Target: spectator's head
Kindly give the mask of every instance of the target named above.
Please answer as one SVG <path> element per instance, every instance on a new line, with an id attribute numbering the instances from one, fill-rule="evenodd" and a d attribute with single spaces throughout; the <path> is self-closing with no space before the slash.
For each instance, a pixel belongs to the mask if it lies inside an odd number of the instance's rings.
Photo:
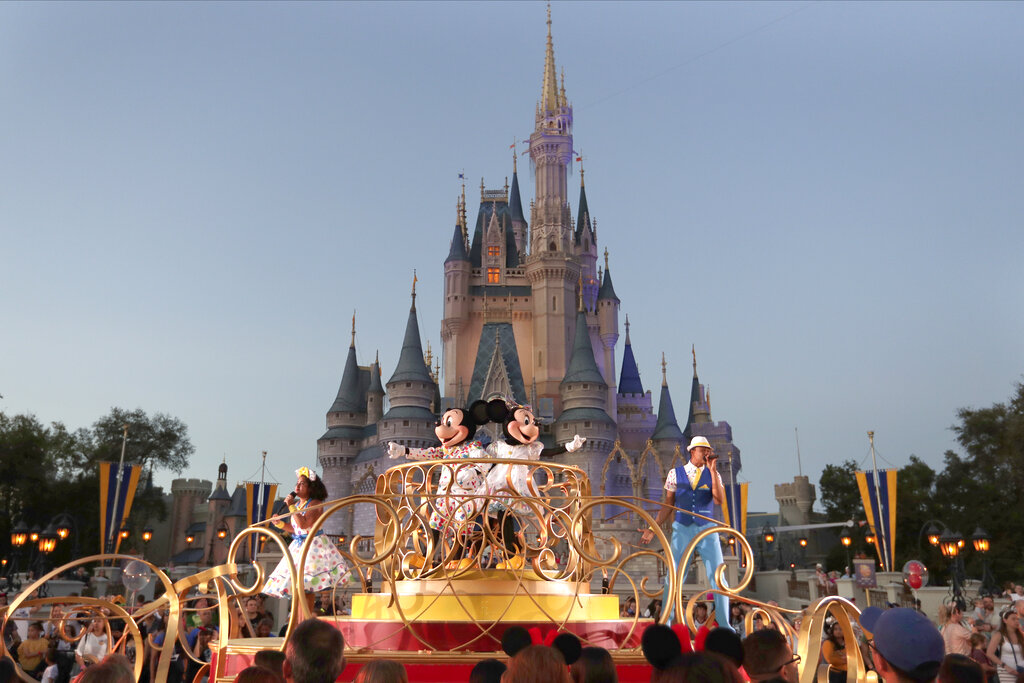
<path id="1" fill-rule="evenodd" d="M 57 663 L 58 653 L 57 649 L 51 645 L 44 654 L 44 659 L 47 665 L 52 665 Z"/>
<path id="2" fill-rule="evenodd" d="M 826 634 L 827 640 L 831 641 L 837 649 L 845 649 L 845 635 L 839 622 L 835 621 L 830 624 L 826 629 Z"/>
<path id="3" fill-rule="evenodd" d="M 984 650 L 987 644 L 985 636 L 980 633 L 973 632 L 969 637 L 969 642 L 972 649 L 980 649 Z"/>
<path id="4" fill-rule="evenodd" d="M 86 668 L 84 673 L 79 679 L 79 683 L 135 683 L 134 672 L 119 662 L 110 660 L 108 657 L 102 662 Z"/>
<path id="5" fill-rule="evenodd" d="M 20 680 L 16 672 L 13 661 L 7 657 L 2 657 L 0 660 L 0 683 L 6 683 Z"/>
<path id="6" fill-rule="evenodd" d="M 104 618 L 100 617 L 94 617 L 91 621 L 89 625 L 89 629 L 93 634 L 98 635 L 104 635 L 106 630 L 105 626 L 105 622 Z"/>
<path id="7" fill-rule="evenodd" d="M 743 666 L 744 658 L 744 652 L 741 638 L 735 631 L 729 628 L 720 627 L 714 629 L 709 632 L 704 642 L 704 651 L 718 654 L 729 660 L 737 667 Z"/>
<path id="8" fill-rule="evenodd" d="M 651 677 L 651 683 L 744 683 L 744 679 L 737 668 L 728 660 L 714 653 L 700 652 L 683 654 L 670 665 L 664 669 L 655 669 Z"/>
<path id="9" fill-rule="evenodd" d="M 478 662 L 471 671 L 468 683 L 501 683 L 502 677 L 507 668 L 504 662 L 494 659 L 486 659 Z"/>
<path id="10" fill-rule="evenodd" d="M 708 616 L 708 608 L 706 603 L 702 602 L 697 602 L 694 606 L 694 617 L 698 622 L 702 623 L 706 621 Z"/>
<path id="11" fill-rule="evenodd" d="M 1000 632 L 1005 640 L 1009 632 L 1020 632 L 1020 617 L 1017 612 L 1013 607 L 1007 607 L 1000 615 Z"/>
<path id="12" fill-rule="evenodd" d="M 28 627 L 28 635 L 29 639 L 37 639 L 41 637 L 43 630 L 43 626 L 41 622 L 36 621 L 31 623 Z"/>
<path id="13" fill-rule="evenodd" d="M 355 678 L 353 683 L 408 683 L 409 679 L 404 665 L 394 660 L 382 659 L 369 662 L 362 667 Z"/>
<path id="14" fill-rule="evenodd" d="M 253 665 L 268 669 L 274 672 L 283 678 L 283 665 L 285 658 L 285 653 L 279 650 L 271 649 L 265 649 L 257 652 L 253 660 Z"/>
<path id="15" fill-rule="evenodd" d="M 947 654 L 943 660 L 939 670 L 938 683 L 985 683 L 985 675 L 980 665 L 969 657 L 958 654 Z"/>
<path id="16" fill-rule="evenodd" d="M 886 681 L 917 682 L 931 681 L 936 677 L 944 655 L 944 642 L 942 636 L 926 617 L 917 611 L 906 608 L 895 608 L 884 611 L 876 607 L 867 607 L 860 616 L 861 627 L 870 635 L 868 642 L 871 649 L 874 666 L 881 679 Z"/>
<path id="17" fill-rule="evenodd" d="M 522 649 L 509 661 L 507 670 L 502 679 L 504 683 L 573 683 L 563 655 L 553 648 L 541 645 L 531 645 Z"/>
<path id="18" fill-rule="evenodd" d="M 262 638 L 271 637 L 273 624 L 271 617 L 263 617 L 255 626 L 256 636 Z"/>
<path id="19" fill-rule="evenodd" d="M 766 629 L 750 634 L 743 642 L 743 657 L 744 667 L 752 681 L 763 681 L 780 678 L 791 683 L 797 683 L 799 658 L 793 654 L 789 641 L 778 630 Z"/>
<path id="20" fill-rule="evenodd" d="M 259 611 L 259 600 L 254 597 L 248 597 L 245 602 L 245 612 L 250 615 L 255 614 Z"/>
<path id="21" fill-rule="evenodd" d="M 1012 605 L 1019 617 L 1024 618 L 1024 600 L 1016 600 Z"/>
<path id="22" fill-rule="evenodd" d="M 344 648 L 344 639 L 340 631 L 328 623 L 311 617 L 304 621 L 294 629 L 286 645 L 286 657 L 282 668 L 286 679 L 292 683 L 333 683 L 340 675 L 345 665 Z"/>
<path id="23" fill-rule="evenodd" d="M 599 647 L 587 647 L 582 649 L 579 657 L 570 667 L 570 673 L 574 683 L 618 683 L 617 672 L 612 657 L 606 649 Z"/>
<path id="24" fill-rule="evenodd" d="M 982 599 L 982 605 L 985 610 L 990 612 L 994 610 L 994 599 L 990 596 L 984 596 Z"/>
<path id="25" fill-rule="evenodd" d="M 1019 584 L 1014 586 L 1014 592 L 1016 595 L 1024 597 L 1024 585 L 1019 585 Z"/>
<path id="26" fill-rule="evenodd" d="M 246 668 L 239 672 L 234 680 L 234 683 L 284 683 L 284 679 L 277 673 L 273 671 L 257 665 L 253 665 Z"/>

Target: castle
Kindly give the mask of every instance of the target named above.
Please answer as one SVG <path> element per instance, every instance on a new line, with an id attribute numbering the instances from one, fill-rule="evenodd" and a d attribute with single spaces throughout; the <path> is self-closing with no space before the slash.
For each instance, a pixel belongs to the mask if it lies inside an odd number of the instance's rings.
<path id="1" fill-rule="evenodd" d="M 439 332 L 443 343 L 439 372 L 431 369 L 432 356 L 423 352 L 415 303 L 415 279 L 400 357 L 385 385 L 379 358 L 368 366 L 359 366 L 356 355 L 354 318 L 350 345 L 337 396 L 326 414 L 327 430 L 316 443 L 325 483 L 332 498 L 372 492 L 376 476 L 395 463 L 386 454 L 388 440 L 419 448 L 438 445 L 432 428 L 446 409 L 497 396 L 509 396 L 532 406 L 543 427 L 542 438 L 548 446 L 567 442 L 577 433 L 588 439 L 581 450 L 556 458 L 560 463 L 578 466 L 588 472 L 595 495 L 634 495 L 659 501 L 667 469 L 686 460 L 685 444 L 694 433 L 708 437 L 721 457 L 720 471 L 728 484 L 742 467 L 728 422 L 712 422 L 709 397 L 694 371 L 686 423 L 679 427 L 669 390 L 664 355 L 659 403 L 655 414 L 650 390 L 645 390 L 632 349 L 627 316 L 619 372 L 616 367 L 621 302 L 613 286 L 607 248 L 600 264 L 597 223 L 588 206 L 582 167 L 575 220 L 569 199 L 568 183 L 573 161 L 573 108 L 566 96 L 564 73 L 559 81 L 556 69 L 549 8 L 542 88 L 528 150 L 535 183 L 527 221 L 514 154 L 511 185 L 497 190 L 482 188 L 472 235 L 468 229 L 465 185 L 457 202 L 456 221 L 444 269 L 444 310 Z M 372 510 L 365 519 L 349 514 L 332 516 L 328 533 L 373 535 Z"/>

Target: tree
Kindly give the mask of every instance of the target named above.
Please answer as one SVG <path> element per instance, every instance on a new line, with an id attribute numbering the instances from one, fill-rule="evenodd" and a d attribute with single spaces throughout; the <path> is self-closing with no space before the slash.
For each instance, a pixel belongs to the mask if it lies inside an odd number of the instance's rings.
<path id="1" fill-rule="evenodd" d="M 124 426 L 128 425 L 128 437 L 124 462 L 143 465 L 143 469 L 169 469 L 178 474 L 186 468 L 195 449 L 188 437 L 187 426 L 176 418 L 158 412 L 150 418 L 142 409 L 130 411 L 114 407 L 110 413 L 94 423 L 92 431 L 94 460 L 118 462 L 120 458 Z"/>
<path id="2" fill-rule="evenodd" d="M 862 505 L 854 474 L 857 470 L 857 464 L 852 460 L 847 460 L 839 465 L 830 464 L 825 467 L 819 480 L 820 500 L 824 508 L 827 521 L 832 522 L 841 522 L 853 519 L 863 519 Z"/>
<path id="3" fill-rule="evenodd" d="M 959 422 L 952 426 L 965 457 L 949 451 L 945 456 L 945 469 L 937 478 L 937 490 L 942 494 L 943 517 L 964 525 L 960 530 L 968 539 L 976 526 L 984 528 L 991 537 L 990 559 L 996 578 L 1018 579 L 1024 572 L 1024 559 L 1020 550 L 1024 545 L 1024 384 L 1019 383 L 1008 403 L 997 403 L 987 408 L 975 409 L 963 408 L 958 411 Z M 968 568 L 970 574 L 978 559 L 971 555 Z"/>

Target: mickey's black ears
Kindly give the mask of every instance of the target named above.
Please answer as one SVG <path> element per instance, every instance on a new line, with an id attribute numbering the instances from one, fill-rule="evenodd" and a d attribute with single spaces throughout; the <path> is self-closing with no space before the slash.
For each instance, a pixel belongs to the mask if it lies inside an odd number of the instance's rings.
<path id="1" fill-rule="evenodd" d="M 510 412 L 504 400 L 500 399 L 493 399 L 487 403 L 487 415 L 489 420 L 498 423 L 503 423 L 508 417 Z"/>
<path id="2" fill-rule="evenodd" d="M 468 408 L 468 413 L 477 425 L 486 425 L 490 420 L 488 406 L 487 402 L 480 400 L 475 402 Z"/>
<path id="3" fill-rule="evenodd" d="M 522 649 L 532 644 L 532 640 L 528 631 L 523 626 L 511 626 L 504 633 L 502 639 L 502 649 L 509 657 L 513 657 Z"/>
<path id="4" fill-rule="evenodd" d="M 563 656 L 567 665 L 571 665 L 578 660 L 581 655 L 582 647 L 580 640 L 576 635 L 569 633 L 561 633 L 552 640 L 552 647 L 560 652 Z"/>
<path id="5" fill-rule="evenodd" d="M 656 669 L 663 669 L 675 659 L 681 655 L 681 645 L 678 637 L 667 625 L 655 624 L 648 627 L 643 633 L 641 643 L 642 652 L 649 663 Z"/>

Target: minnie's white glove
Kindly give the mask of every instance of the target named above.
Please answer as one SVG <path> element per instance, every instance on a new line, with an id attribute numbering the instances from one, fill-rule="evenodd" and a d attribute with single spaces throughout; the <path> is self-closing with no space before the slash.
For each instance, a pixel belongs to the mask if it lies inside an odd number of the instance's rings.
<path id="1" fill-rule="evenodd" d="M 565 446 L 567 452 L 571 453 L 576 451 L 580 449 L 586 440 L 586 438 L 579 436 L 581 435 L 576 434 L 572 441 L 568 442 Z"/>
<path id="2" fill-rule="evenodd" d="M 394 442 L 388 442 L 388 454 L 390 459 L 395 459 L 403 457 L 407 454 L 407 448 Z"/>

